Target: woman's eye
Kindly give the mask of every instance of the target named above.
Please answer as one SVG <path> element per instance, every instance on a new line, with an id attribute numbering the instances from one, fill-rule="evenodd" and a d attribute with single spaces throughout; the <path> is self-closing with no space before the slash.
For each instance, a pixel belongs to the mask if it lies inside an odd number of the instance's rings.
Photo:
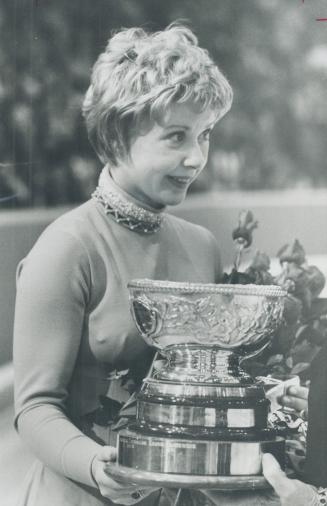
<path id="1" fill-rule="evenodd" d="M 178 143 L 183 142 L 183 141 L 185 138 L 185 132 L 181 131 L 182 132 L 177 132 L 171 133 L 168 137 L 168 139 L 174 143 Z"/>
<path id="2" fill-rule="evenodd" d="M 210 139 L 211 129 L 207 129 L 209 130 L 204 131 L 201 135 L 202 140 L 207 141 L 211 140 Z"/>

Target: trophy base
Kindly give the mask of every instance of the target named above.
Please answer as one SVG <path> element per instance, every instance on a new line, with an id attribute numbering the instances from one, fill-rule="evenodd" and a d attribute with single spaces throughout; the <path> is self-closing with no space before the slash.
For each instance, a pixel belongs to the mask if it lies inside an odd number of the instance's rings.
<path id="1" fill-rule="evenodd" d="M 265 440 L 240 441 L 198 440 L 194 438 L 179 437 L 175 435 L 171 437 L 156 435 L 149 435 L 127 429 L 119 432 L 118 447 L 118 464 L 135 470 L 150 471 L 156 473 L 172 473 L 188 475 L 227 476 L 233 476 L 260 475 L 262 470 L 261 460 L 263 453 L 272 453 L 284 468 L 285 442 L 283 438 L 275 437 Z"/>
<path id="2" fill-rule="evenodd" d="M 238 429 L 248 429 L 253 430 L 266 428 L 269 403 L 268 399 L 240 398 L 222 398 L 218 403 L 210 399 L 201 399 L 191 400 L 183 398 L 177 398 L 171 399 L 163 397 L 156 399 L 139 394 L 138 398 L 137 415 L 138 422 L 146 424 L 167 425 L 170 431 L 177 430 L 175 431 L 186 432 L 192 429 L 195 433 L 208 432 L 224 432 L 228 435 L 228 430 Z M 214 434 L 213 439 L 217 439 Z M 234 439 L 231 434 L 230 439 Z"/>
<path id="3" fill-rule="evenodd" d="M 161 473 L 129 468 L 115 463 L 106 463 L 105 471 L 115 480 L 128 484 L 133 483 L 142 486 L 158 488 L 207 489 L 213 489 L 226 492 L 240 490 L 254 490 L 267 489 L 272 488 L 262 475 L 225 476 L 190 475 Z"/>

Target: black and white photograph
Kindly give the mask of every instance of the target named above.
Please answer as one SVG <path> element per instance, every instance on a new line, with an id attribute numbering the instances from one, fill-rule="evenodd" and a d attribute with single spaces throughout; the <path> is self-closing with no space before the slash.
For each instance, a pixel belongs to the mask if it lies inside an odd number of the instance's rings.
<path id="1" fill-rule="evenodd" d="M 1 0 L 0 17 L 0 505 L 5 506 L 315 506 L 327 504 L 327 0 Z"/>

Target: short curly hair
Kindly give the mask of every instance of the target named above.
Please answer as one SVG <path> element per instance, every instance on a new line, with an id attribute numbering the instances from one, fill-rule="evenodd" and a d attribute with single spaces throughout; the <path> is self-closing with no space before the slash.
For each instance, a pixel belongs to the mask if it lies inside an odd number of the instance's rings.
<path id="1" fill-rule="evenodd" d="M 98 58 L 93 68 L 90 85 L 83 102 L 83 112 L 90 141 L 102 162 L 116 165 L 119 159 L 129 152 L 129 132 L 141 120 L 147 118 L 158 120 L 171 103 L 182 103 L 190 100 L 199 105 L 201 110 L 210 107 L 217 111 L 217 121 L 231 108 L 232 98 L 232 90 L 227 80 L 209 56 L 206 50 L 199 47 L 197 38 L 188 27 L 176 23 L 168 26 L 165 30 L 148 34 L 143 28 L 122 29 L 110 39 L 105 50 Z"/>

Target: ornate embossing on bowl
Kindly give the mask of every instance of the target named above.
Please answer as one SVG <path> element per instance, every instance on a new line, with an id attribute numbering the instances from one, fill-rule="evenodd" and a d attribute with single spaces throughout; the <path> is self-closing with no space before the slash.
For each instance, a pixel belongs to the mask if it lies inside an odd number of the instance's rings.
<path id="1" fill-rule="evenodd" d="M 213 346 L 225 350 L 235 351 L 240 355 L 250 356 L 260 352 L 269 342 L 271 337 L 282 321 L 282 317 L 286 292 L 276 285 L 237 285 L 186 283 L 140 279 L 131 281 L 128 285 L 133 316 L 138 329 L 147 343 L 159 349 L 163 349 L 171 345 L 182 344 L 197 344 L 205 346 Z"/>

